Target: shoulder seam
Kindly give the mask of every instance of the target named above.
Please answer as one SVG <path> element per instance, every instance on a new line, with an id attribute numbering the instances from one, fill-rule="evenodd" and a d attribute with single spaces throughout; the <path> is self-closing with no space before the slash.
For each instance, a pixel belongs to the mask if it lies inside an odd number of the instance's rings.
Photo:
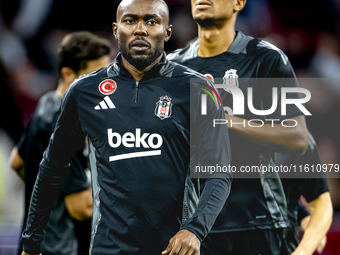
<path id="1" fill-rule="evenodd" d="M 258 47 L 266 48 L 270 50 L 275 51 L 280 54 L 281 57 L 285 65 L 288 63 L 288 57 L 285 55 L 283 51 L 274 45 L 266 41 L 262 40 L 260 40 L 257 44 Z"/>

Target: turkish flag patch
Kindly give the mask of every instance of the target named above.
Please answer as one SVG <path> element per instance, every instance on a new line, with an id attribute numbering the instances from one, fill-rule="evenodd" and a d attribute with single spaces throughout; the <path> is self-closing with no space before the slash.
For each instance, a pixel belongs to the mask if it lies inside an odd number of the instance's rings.
<path id="1" fill-rule="evenodd" d="M 110 79 L 109 79 L 102 81 L 99 85 L 99 91 L 103 94 L 105 95 L 109 95 L 115 92 L 117 88 L 117 85 L 115 81 Z"/>

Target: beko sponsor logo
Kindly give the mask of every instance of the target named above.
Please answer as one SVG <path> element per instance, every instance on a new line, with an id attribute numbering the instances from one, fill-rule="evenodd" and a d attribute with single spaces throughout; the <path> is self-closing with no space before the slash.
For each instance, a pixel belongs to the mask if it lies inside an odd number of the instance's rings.
<path id="1" fill-rule="evenodd" d="M 118 132 L 114 132 L 112 128 L 107 130 L 108 140 L 109 145 L 113 148 L 117 148 L 121 146 L 128 148 L 140 148 L 153 149 L 153 150 L 137 152 L 130 153 L 113 156 L 112 155 L 109 159 L 110 162 L 125 159 L 141 157 L 161 155 L 161 150 L 156 150 L 161 147 L 163 143 L 163 139 L 161 135 L 156 133 L 142 133 L 141 128 L 136 128 L 135 133 L 127 132 L 122 135 Z"/>

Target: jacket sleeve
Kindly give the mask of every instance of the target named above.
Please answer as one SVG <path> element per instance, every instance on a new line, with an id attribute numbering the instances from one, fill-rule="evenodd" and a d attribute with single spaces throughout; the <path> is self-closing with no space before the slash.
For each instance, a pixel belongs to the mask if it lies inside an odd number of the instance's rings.
<path id="1" fill-rule="evenodd" d="M 39 167 L 39 171 L 32 194 L 26 229 L 22 232 L 22 238 L 23 250 L 27 253 L 32 254 L 36 254 L 40 252 L 40 245 L 44 236 L 44 230 L 48 221 L 51 209 L 58 193 L 59 187 L 65 176 L 70 159 L 75 152 L 84 144 L 85 134 L 81 128 L 77 111 L 76 98 L 74 83 L 69 88 L 65 94 L 60 109 L 60 115 L 53 133 L 50 139 L 49 145 L 44 154 Z"/>
<path id="2" fill-rule="evenodd" d="M 190 83 L 195 83 L 191 90 L 191 107 L 190 111 L 191 117 L 191 159 L 197 155 L 199 164 L 195 165 L 191 165 L 191 177 L 197 177 L 206 179 L 204 188 L 200 198 L 198 206 L 193 216 L 187 220 L 182 224 L 181 229 L 187 229 L 196 235 L 199 239 L 202 242 L 209 233 L 227 198 L 230 192 L 232 177 L 228 167 L 230 165 L 231 157 L 229 138 L 223 109 L 218 92 L 210 81 L 201 79 Z M 201 108 L 206 108 L 206 114 L 202 114 Z"/>
<path id="3" fill-rule="evenodd" d="M 263 109 L 270 109 L 272 105 L 272 100 L 273 88 L 277 88 L 278 92 L 277 103 L 278 107 L 282 104 L 282 100 L 281 96 L 283 88 L 298 88 L 299 86 L 295 73 L 287 56 L 280 50 L 270 50 L 263 56 L 263 60 L 259 69 L 259 76 L 265 79 L 258 79 L 258 82 L 262 84 L 263 90 L 261 97 L 265 98 L 262 101 L 263 105 Z M 279 107 L 271 114 L 266 116 L 267 119 L 278 119 L 280 120 L 304 114 L 295 104 L 286 104 L 286 116 L 281 111 L 281 107 Z M 296 92 L 292 93 L 291 92 L 287 94 L 287 99 L 297 99 L 301 98 L 301 94 Z"/>

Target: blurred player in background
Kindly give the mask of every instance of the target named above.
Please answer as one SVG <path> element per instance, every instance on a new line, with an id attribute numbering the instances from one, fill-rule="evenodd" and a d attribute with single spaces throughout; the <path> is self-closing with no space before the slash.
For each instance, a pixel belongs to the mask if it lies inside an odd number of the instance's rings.
<path id="1" fill-rule="evenodd" d="M 109 41 L 86 31 L 70 33 L 64 37 L 61 43 L 59 51 L 59 68 L 58 70 L 60 78 L 57 89 L 44 95 L 40 100 L 27 128 L 21 138 L 17 146 L 13 149 L 10 162 L 12 167 L 18 174 L 25 183 L 25 213 L 23 229 L 25 229 L 33 186 L 37 176 L 40 162 L 44 152 L 48 145 L 50 137 L 55 127 L 59 114 L 59 110 L 62 98 L 69 85 L 82 74 L 87 74 L 108 65 L 111 62 L 109 56 L 111 51 Z M 73 255 L 78 254 L 88 254 L 90 235 L 90 221 L 93 213 L 92 200 L 92 194 L 85 171 L 87 164 L 87 160 L 83 154 L 83 147 L 72 158 L 71 163 L 66 178 L 62 184 L 57 198 L 54 204 L 46 230 L 44 240 L 41 244 L 41 249 L 43 254 Z M 78 245 L 76 235 L 78 238 Z"/>
<path id="2" fill-rule="evenodd" d="M 0 128 L 7 132 L 12 139 L 14 143 L 18 142 L 23 131 L 24 127 L 20 110 L 15 101 L 15 98 L 11 89 L 11 85 L 9 75 L 7 70 L 0 57 L 0 109 L 2 117 L 0 121 Z"/>
<path id="3" fill-rule="evenodd" d="M 331 224 L 333 212 L 332 204 L 325 177 L 325 172 L 316 170 L 322 166 L 316 144 L 313 137 L 309 132 L 309 147 L 303 156 L 297 157 L 293 155 L 277 153 L 275 154 L 276 165 L 303 167 L 307 167 L 309 171 L 299 178 L 282 178 L 282 182 L 285 192 L 287 201 L 288 217 L 290 225 L 287 231 L 285 239 L 287 250 L 287 254 L 312 254 L 316 249 L 320 254 L 326 245 L 326 234 Z M 309 205 L 310 215 L 304 208 L 303 204 L 299 203 L 301 194 L 306 199 Z M 297 228 L 300 225 L 304 231 L 303 239 L 298 244 Z"/>
<path id="4" fill-rule="evenodd" d="M 51 207 L 66 171 L 65 167 L 74 153 L 83 143 L 86 135 L 89 139 L 90 159 L 94 205 L 92 236 L 90 251 L 92 255 L 141 254 L 178 254 L 197 255 L 202 240 L 206 237 L 213 225 L 230 191 L 231 181 L 229 172 L 209 175 L 196 211 L 192 217 L 181 224 L 184 187 L 192 148 L 203 166 L 215 165 L 226 166 L 230 165 L 230 148 L 227 128 L 223 125 L 213 128 L 213 118 L 224 119 L 223 107 L 213 102 L 219 97 L 210 80 L 190 69 L 167 60 L 164 51 L 164 43 L 169 40 L 172 33 L 172 27 L 169 23 L 169 10 L 164 0 L 123 0 L 117 10 L 117 22 L 113 24 L 114 35 L 118 42 L 120 52 L 114 63 L 93 73 L 80 78 L 71 85 L 62 100 L 61 111 L 55 130 L 40 166 L 32 197 L 27 224 L 22 236 L 24 250 L 23 254 L 36 254 L 40 252 L 39 245 L 43 238 L 43 233 Z M 207 115 L 201 115 L 197 106 L 200 102 L 201 95 L 206 93 L 202 88 L 211 90 L 216 97 L 207 101 Z M 191 78 L 196 78 L 197 82 L 191 84 Z M 196 127 L 192 133 L 190 127 Z"/>
<path id="5" fill-rule="evenodd" d="M 235 31 L 235 24 L 238 12 L 242 10 L 245 4 L 245 0 L 191 0 L 193 17 L 198 25 L 198 39 L 182 49 L 176 51 L 168 56 L 170 60 L 180 63 L 208 76 L 217 83 L 233 84 L 241 89 L 247 99 L 247 87 L 253 87 L 253 105 L 261 110 L 272 108 L 272 87 L 278 87 L 279 92 L 283 87 L 298 87 L 294 72 L 286 55 L 279 49 L 270 43 L 247 36 L 240 31 Z M 286 249 L 284 241 L 286 228 L 290 225 L 287 219 L 287 206 L 283 187 L 278 174 L 275 178 L 266 178 L 258 175 L 255 179 L 239 179 L 235 178 L 230 195 L 210 234 L 202 244 L 201 254 L 284 254 Z M 308 147 L 308 134 L 303 113 L 294 105 L 287 106 L 287 114 L 283 117 L 299 124 L 292 128 L 286 128 L 277 123 L 273 124 L 264 124 L 260 129 L 241 124 L 246 120 L 253 119 L 266 119 L 261 116 L 255 115 L 247 109 L 244 115 L 239 117 L 233 116 L 233 98 L 228 91 L 220 90 L 226 113 L 227 125 L 230 132 L 231 145 L 233 158 L 232 165 L 237 167 L 246 166 L 274 165 L 275 151 L 297 155 L 302 155 Z M 249 85 L 242 78 L 284 78 L 266 85 L 259 83 Z M 282 120 L 282 114 L 278 106 L 276 111 L 267 118 Z M 298 98 L 298 94 L 292 93 L 289 98 Z"/>

